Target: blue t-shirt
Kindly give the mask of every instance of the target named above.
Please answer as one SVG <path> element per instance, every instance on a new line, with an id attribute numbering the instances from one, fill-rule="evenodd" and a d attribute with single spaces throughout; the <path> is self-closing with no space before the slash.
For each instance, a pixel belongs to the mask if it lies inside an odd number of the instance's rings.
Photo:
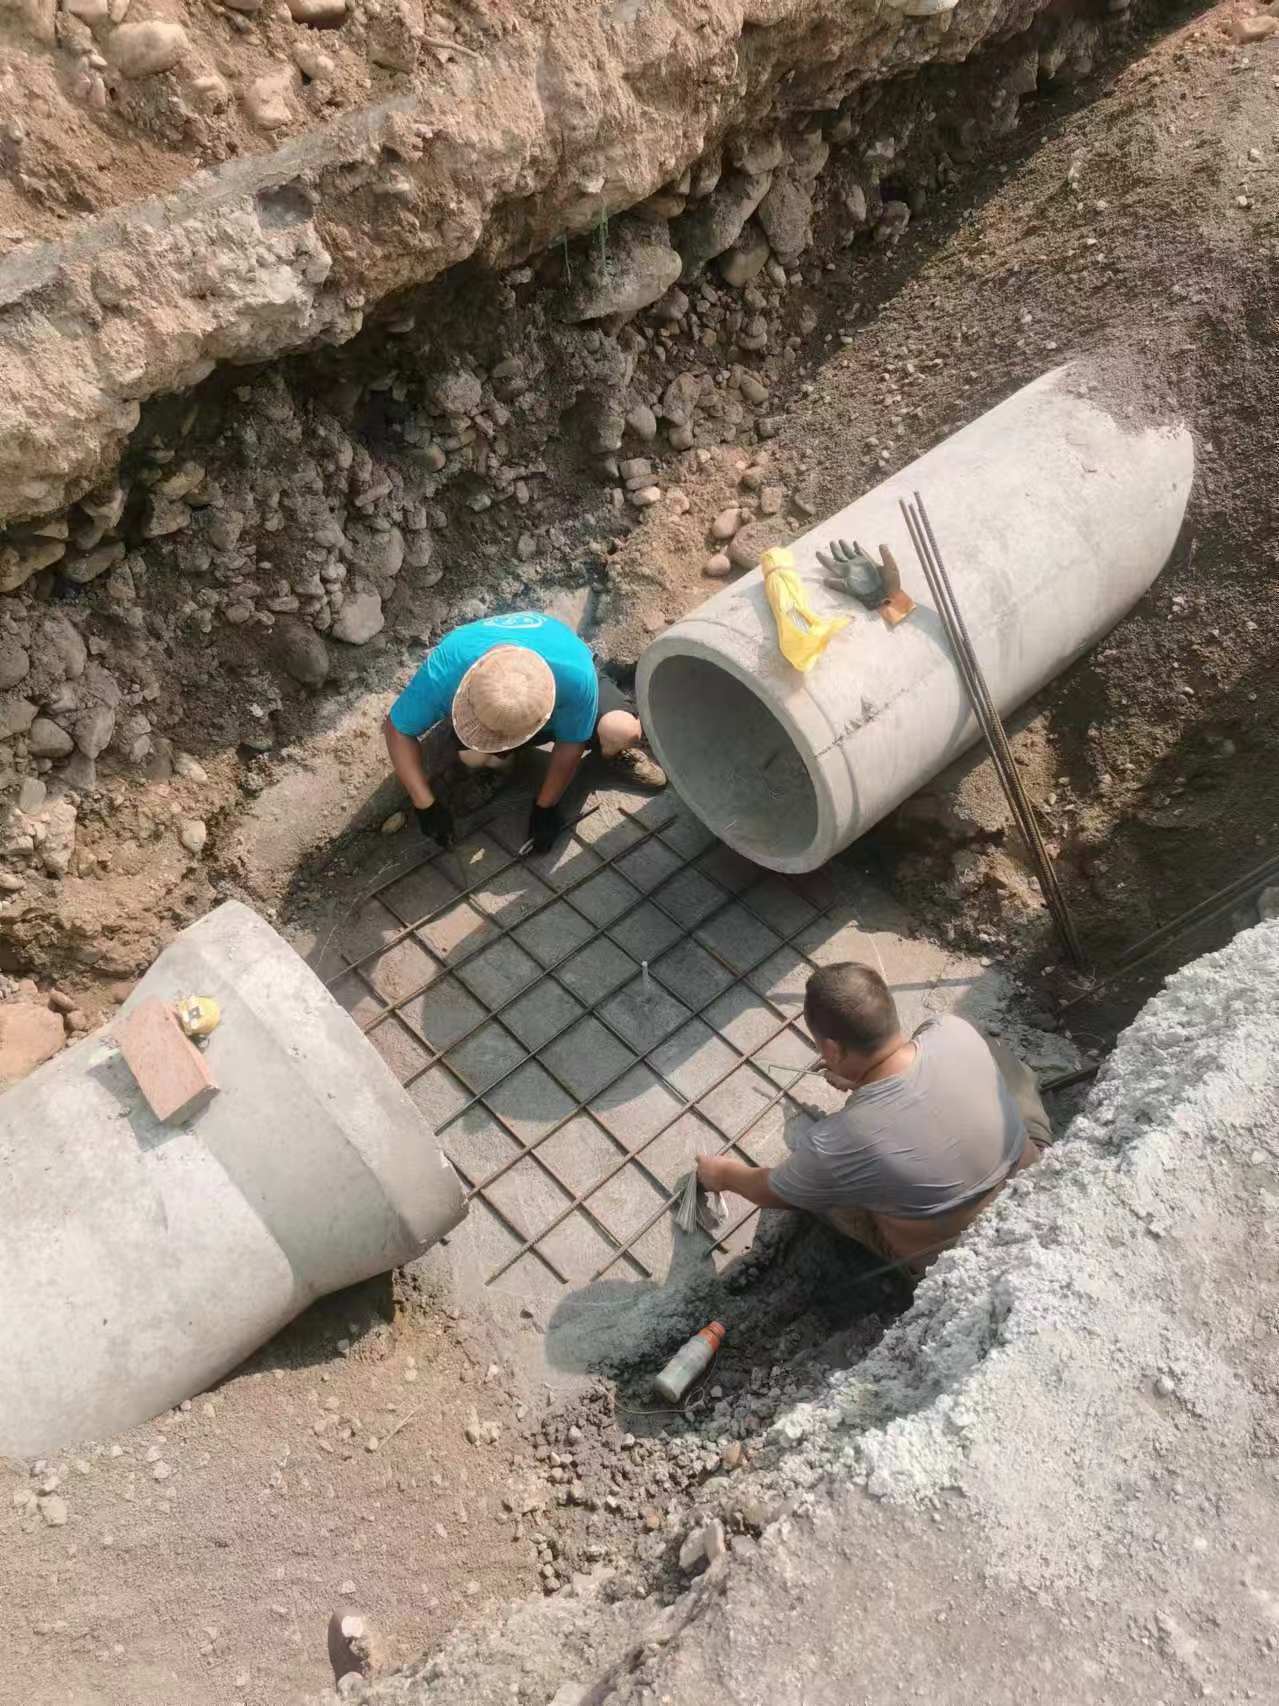
<path id="1" fill-rule="evenodd" d="M 390 722 L 401 734 L 418 739 L 434 724 L 450 716 L 453 699 L 464 673 L 481 657 L 498 645 L 520 645 L 540 655 L 550 667 L 557 691 L 554 708 L 545 728 L 546 737 L 564 743 L 587 743 L 592 739 L 598 715 L 598 688 L 595 662 L 587 645 L 564 624 L 551 617 L 535 613 L 519 613 L 488 618 L 463 625 L 446 635 L 430 652 L 390 710 Z"/>

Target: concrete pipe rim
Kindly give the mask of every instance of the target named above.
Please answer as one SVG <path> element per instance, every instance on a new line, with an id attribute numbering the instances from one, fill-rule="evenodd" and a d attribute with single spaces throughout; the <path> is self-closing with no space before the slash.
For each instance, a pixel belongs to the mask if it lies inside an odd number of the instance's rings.
<path id="1" fill-rule="evenodd" d="M 658 639 L 642 659 L 640 689 L 645 730 L 674 788 L 718 839 L 755 864 L 783 874 L 804 874 L 824 864 L 835 850 L 833 826 L 837 812 L 826 775 L 805 754 L 809 742 L 789 711 L 767 696 L 750 672 L 683 631 L 674 645 Z M 754 832 L 732 799 L 731 788 L 740 774 L 731 748 L 715 737 L 714 729 L 737 740 L 742 761 L 748 758 L 761 734 L 781 734 L 786 747 L 765 753 L 761 764 L 785 765 L 778 798 L 765 780 L 750 817 L 762 827 Z M 718 703 L 727 713 L 695 726 L 687 713 L 688 697 L 708 684 L 719 689 Z"/>

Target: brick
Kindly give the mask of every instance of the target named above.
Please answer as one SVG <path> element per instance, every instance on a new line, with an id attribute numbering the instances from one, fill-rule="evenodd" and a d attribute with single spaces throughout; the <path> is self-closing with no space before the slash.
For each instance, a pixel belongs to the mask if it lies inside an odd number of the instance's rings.
<path id="1" fill-rule="evenodd" d="M 369 1041 L 391 1071 L 401 1083 L 407 1082 L 426 1066 L 431 1057 L 421 1044 L 395 1016 L 391 1015 L 367 1033 Z"/>
<path id="2" fill-rule="evenodd" d="M 599 1012 L 616 1033 L 640 1054 L 645 1054 L 690 1016 L 688 1008 L 664 990 L 656 980 L 650 979 L 649 990 L 645 992 L 642 977 L 637 977 L 600 1006 Z"/>
<path id="3" fill-rule="evenodd" d="M 468 993 L 454 976 L 439 979 L 422 995 L 411 998 L 400 1010 L 404 1018 L 436 1053 L 450 1047 L 483 1021 L 487 1010 Z"/>
<path id="4" fill-rule="evenodd" d="M 350 972 L 338 978 L 331 988 L 332 996 L 361 1029 L 365 1029 L 378 1013 L 384 1011 L 385 1004 L 367 985 L 358 972 Z"/>
<path id="5" fill-rule="evenodd" d="M 613 870 L 607 869 L 597 873 L 571 891 L 567 898 L 575 909 L 584 915 L 594 926 L 601 927 L 611 924 L 631 908 L 639 905 L 640 897 L 639 891 Z"/>
<path id="6" fill-rule="evenodd" d="M 397 1002 L 420 990 L 441 974 L 441 966 L 419 943 L 410 937 L 390 948 L 365 964 L 362 970 L 377 992 L 389 1003 Z"/>
<path id="7" fill-rule="evenodd" d="M 486 1098 L 489 1108 L 516 1137 L 526 1144 L 533 1143 L 552 1127 L 573 1114 L 576 1104 L 537 1062 L 529 1062 L 491 1091 Z"/>
<path id="8" fill-rule="evenodd" d="M 656 888 L 679 870 L 684 861 L 660 839 L 655 837 L 647 841 L 616 861 L 615 869 L 639 890 L 647 893 Z"/>
<path id="9" fill-rule="evenodd" d="M 540 1057 L 562 1082 L 583 1101 L 594 1095 L 615 1078 L 620 1077 L 635 1060 L 635 1055 L 591 1015 L 541 1051 Z"/>
<path id="10" fill-rule="evenodd" d="M 717 843 L 696 861 L 697 870 L 731 893 L 740 893 L 757 881 L 761 874 L 761 868 L 724 843 Z"/>
<path id="11" fill-rule="evenodd" d="M 674 992 L 691 1010 L 699 1011 L 711 1002 L 733 982 L 732 974 L 695 941 L 686 938 L 651 965 L 652 974 Z"/>
<path id="12" fill-rule="evenodd" d="M 590 1110 L 605 1128 L 629 1149 L 634 1150 L 663 1125 L 679 1116 L 684 1104 L 642 1063 L 614 1085 L 593 1099 Z"/>
<path id="13" fill-rule="evenodd" d="M 646 902 L 615 924 L 608 931 L 609 938 L 616 943 L 636 961 L 647 960 L 652 963 L 673 943 L 681 938 L 681 927 L 650 903 Z"/>
<path id="14" fill-rule="evenodd" d="M 752 1053 L 784 1027 L 785 1021 L 782 1016 L 773 1012 L 747 984 L 736 984 L 710 1005 L 702 1016 L 742 1054 Z"/>
<path id="15" fill-rule="evenodd" d="M 573 951 L 593 935 L 593 927 L 565 901 L 560 900 L 535 915 L 513 931 L 513 938 L 545 967 L 553 966 L 569 957 Z"/>
<path id="16" fill-rule="evenodd" d="M 648 1056 L 649 1065 L 691 1102 L 704 1093 L 719 1079 L 727 1076 L 740 1061 L 740 1056 L 725 1042 L 700 1020 L 695 1019 L 684 1026 Z"/>
<path id="17" fill-rule="evenodd" d="M 625 1157 L 626 1152 L 588 1114 L 581 1114 L 541 1143 L 539 1150 L 556 1175 L 578 1196 L 600 1181 L 607 1172 Z"/>
<path id="18" fill-rule="evenodd" d="M 520 864 L 502 872 L 473 891 L 470 898 L 472 904 L 486 915 L 499 921 L 508 928 L 551 900 L 554 892 Z"/>
<path id="19" fill-rule="evenodd" d="M 783 937 L 787 938 L 815 920 L 817 911 L 789 878 L 771 873 L 745 891 L 742 898 L 751 911 L 761 918 Z"/>
<path id="20" fill-rule="evenodd" d="M 462 1081 L 477 1092 L 483 1092 L 513 1070 L 526 1057 L 526 1051 L 495 1019 L 490 1021 L 450 1049 L 447 1059 L 448 1066 Z"/>
<path id="21" fill-rule="evenodd" d="M 455 883 L 432 860 L 392 884 L 380 893 L 379 900 L 391 908 L 403 924 L 415 924 L 442 910 L 457 900 L 459 892 Z"/>
<path id="22" fill-rule="evenodd" d="M 776 1093 L 776 1088 L 766 1075 L 745 1064 L 717 1088 L 699 1100 L 698 1106 L 701 1113 L 714 1122 L 726 1138 L 734 1138 L 743 1133 L 752 1121 L 763 1114 Z"/>
<path id="23" fill-rule="evenodd" d="M 503 1023 L 532 1052 L 539 1050 L 554 1037 L 567 1030 L 584 1011 L 580 1003 L 551 979 L 545 979 L 503 1010 Z"/>
<path id="24" fill-rule="evenodd" d="M 116 1023 L 114 1030 L 116 1044 L 155 1118 L 163 1123 L 175 1123 L 194 1116 L 219 1089 L 205 1058 L 183 1032 L 172 1009 L 155 998 L 142 1001 L 128 1016 Z"/>
<path id="25" fill-rule="evenodd" d="M 542 967 L 510 939 L 500 939 L 458 968 L 456 976 L 487 1007 L 494 1008 L 504 1004 L 519 992 L 543 976 Z"/>
<path id="26" fill-rule="evenodd" d="M 679 1181 L 692 1167 L 698 1154 L 716 1152 L 722 1147 L 723 1140 L 717 1130 L 691 1109 L 646 1147 L 636 1159 L 636 1164 L 654 1175 L 667 1192 L 672 1192 Z"/>
<path id="27" fill-rule="evenodd" d="M 747 981 L 753 989 L 765 997 L 785 1015 L 792 1018 L 802 1014 L 805 988 L 815 966 L 790 947 L 784 947 L 747 975 Z"/>
<path id="28" fill-rule="evenodd" d="M 557 974 L 561 982 L 589 1008 L 596 1005 L 639 970 L 634 961 L 606 938 L 601 938 L 582 949 L 560 967 Z"/>
<path id="29" fill-rule="evenodd" d="M 437 1063 L 415 1079 L 409 1088 L 409 1095 L 434 1132 L 438 1133 L 471 1100 L 471 1092 L 442 1065 Z M 446 1146 L 447 1132 L 446 1128 L 444 1136 Z"/>
<path id="30" fill-rule="evenodd" d="M 442 960 L 456 959 L 466 952 L 472 951 L 496 934 L 490 921 L 468 902 L 461 902 L 430 922 L 420 927 L 417 933 L 435 955 Z"/>
<path id="31" fill-rule="evenodd" d="M 684 868 L 654 895 L 656 904 L 685 928 L 691 930 L 728 899 L 727 894 L 701 873 L 690 868 Z"/>

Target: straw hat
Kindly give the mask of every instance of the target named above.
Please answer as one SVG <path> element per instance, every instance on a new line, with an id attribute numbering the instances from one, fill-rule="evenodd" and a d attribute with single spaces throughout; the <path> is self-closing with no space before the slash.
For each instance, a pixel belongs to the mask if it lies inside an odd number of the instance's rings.
<path id="1" fill-rule="evenodd" d="M 465 747 L 484 754 L 508 751 L 525 743 L 545 725 L 555 707 L 556 687 L 550 667 L 539 654 L 518 645 L 498 645 L 475 662 L 464 674 L 452 700 L 451 717 L 455 731 Z"/>

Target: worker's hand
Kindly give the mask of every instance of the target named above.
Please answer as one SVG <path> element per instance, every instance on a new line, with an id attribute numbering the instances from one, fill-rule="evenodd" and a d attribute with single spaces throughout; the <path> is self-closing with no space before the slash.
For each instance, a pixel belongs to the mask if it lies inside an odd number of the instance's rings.
<path id="1" fill-rule="evenodd" d="M 723 1182 L 724 1158 L 718 1155 L 702 1154 L 696 1157 L 697 1174 L 699 1183 L 703 1189 L 709 1192 L 719 1192 L 725 1188 Z"/>
<path id="2" fill-rule="evenodd" d="M 455 827 L 453 815 L 449 808 L 437 799 L 430 806 L 415 808 L 419 829 L 425 837 L 435 840 L 441 850 L 446 850 L 452 845 L 455 835 Z"/>
<path id="3" fill-rule="evenodd" d="M 543 854 L 550 851 L 564 827 L 560 812 L 556 806 L 541 806 L 535 802 L 532 807 L 528 831 L 534 853 Z"/>

